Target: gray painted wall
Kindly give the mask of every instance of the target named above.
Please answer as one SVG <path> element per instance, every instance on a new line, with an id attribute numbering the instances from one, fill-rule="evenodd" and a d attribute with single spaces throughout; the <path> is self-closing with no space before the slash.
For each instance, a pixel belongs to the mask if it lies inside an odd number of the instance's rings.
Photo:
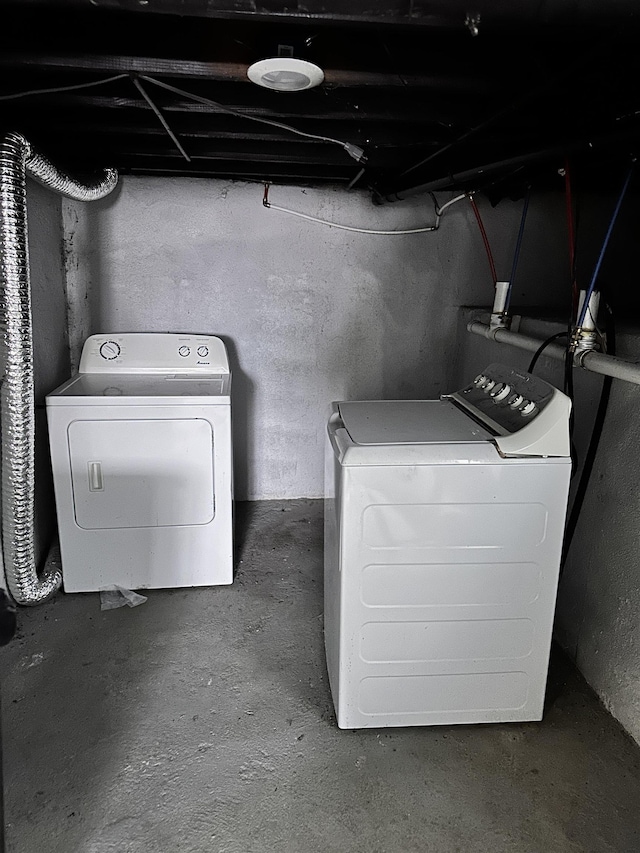
<path id="1" fill-rule="evenodd" d="M 72 353 L 76 365 L 83 340 L 92 332 L 177 331 L 219 334 L 229 347 L 234 375 L 233 407 L 237 497 L 244 500 L 322 496 L 324 426 L 330 401 L 340 399 L 434 397 L 451 388 L 456 346 L 457 311 L 459 304 L 491 300 L 492 287 L 481 239 L 467 201 L 448 209 L 438 233 L 385 237 L 343 232 L 263 208 L 261 185 L 202 180 L 131 178 L 123 178 L 116 194 L 86 207 L 64 201 Z M 270 202 L 337 222 L 366 228 L 401 229 L 434 222 L 430 196 L 383 207 L 374 207 L 367 194 L 342 190 L 271 187 Z M 543 199 L 533 203 L 515 298 L 539 305 L 553 300 L 553 285 L 564 249 L 562 235 L 548 225 L 562 212 L 562 199 Z M 508 277 L 522 203 L 505 202 L 494 209 L 481 202 L 500 277 Z M 532 287 L 534 281 L 545 281 L 544 289 Z"/>

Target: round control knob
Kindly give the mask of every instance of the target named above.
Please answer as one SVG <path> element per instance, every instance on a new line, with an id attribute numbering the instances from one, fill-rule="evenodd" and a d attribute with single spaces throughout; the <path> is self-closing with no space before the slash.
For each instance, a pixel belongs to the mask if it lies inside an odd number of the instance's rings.
<path id="1" fill-rule="evenodd" d="M 473 384 L 477 386 L 481 386 L 484 382 L 488 381 L 488 379 L 485 374 L 480 374 L 473 380 Z"/>
<path id="2" fill-rule="evenodd" d="M 203 357 L 204 357 L 208 356 L 209 352 L 209 348 L 206 346 L 202 346 L 198 347 L 197 352 L 198 356 Z"/>
<path id="3" fill-rule="evenodd" d="M 520 411 L 523 416 L 526 417 L 533 415 L 537 410 L 536 404 L 531 401 L 527 401 L 520 407 Z"/>
<path id="4" fill-rule="evenodd" d="M 485 393 L 488 393 L 492 390 L 496 383 L 492 380 L 490 379 L 486 379 L 486 381 L 480 386 Z"/>
<path id="5" fill-rule="evenodd" d="M 493 398 L 495 402 L 500 402 L 508 397 L 511 391 L 511 389 L 509 385 L 505 383 L 500 383 L 489 393 Z"/>
<path id="6" fill-rule="evenodd" d="M 178 353 L 181 357 L 185 357 L 189 356 L 191 351 L 189 346 L 184 345 L 179 347 L 178 352 Z"/>
<path id="7" fill-rule="evenodd" d="M 99 349 L 100 356 L 104 359 L 109 360 L 114 360 L 120 355 L 121 351 L 119 344 L 113 341 L 107 341 L 102 343 Z"/>
<path id="8" fill-rule="evenodd" d="M 508 403 L 511 408 L 516 409 L 524 403 L 524 399 L 522 395 L 516 393 L 509 399 Z"/>

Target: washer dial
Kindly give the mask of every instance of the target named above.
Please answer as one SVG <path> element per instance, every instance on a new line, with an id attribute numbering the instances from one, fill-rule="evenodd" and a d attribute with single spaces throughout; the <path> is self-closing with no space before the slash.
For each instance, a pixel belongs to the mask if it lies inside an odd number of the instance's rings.
<path id="1" fill-rule="evenodd" d="M 508 384 L 504 383 L 500 383 L 494 387 L 490 393 L 490 395 L 494 400 L 496 402 L 500 402 L 508 397 L 511 392 L 511 388 Z"/>
<path id="2" fill-rule="evenodd" d="M 537 407 L 534 402 L 527 400 L 526 399 L 519 409 L 523 417 L 527 417 L 531 416 L 536 413 Z"/>
<path id="3" fill-rule="evenodd" d="M 203 346 L 198 347 L 197 352 L 198 356 L 202 357 L 203 358 L 209 355 L 209 349 L 208 347 L 203 345 Z"/>
<path id="4" fill-rule="evenodd" d="M 101 357 L 106 360 L 114 360 L 120 355 L 121 351 L 120 345 L 114 341 L 105 341 L 100 345 L 99 352 Z"/>
<path id="5" fill-rule="evenodd" d="M 189 356 L 191 351 L 189 346 L 184 345 L 179 347 L 178 352 L 178 353 L 181 357 L 185 357 Z"/>
<path id="6" fill-rule="evenodd" d="M 517 393 L 515 393 L 508 401 L 509 406 L 514 409 L 518 409 L 525 401 L 523 396 Z"/>

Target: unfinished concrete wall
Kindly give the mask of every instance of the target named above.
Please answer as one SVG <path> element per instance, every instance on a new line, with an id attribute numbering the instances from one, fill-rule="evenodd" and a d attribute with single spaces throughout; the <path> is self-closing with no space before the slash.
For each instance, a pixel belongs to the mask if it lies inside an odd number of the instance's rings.
<path id="1" fill-rule="evenodd" d="M 616 718 L 640 743 L 640 576 L 636 554 L 640 543 L 640 493 L 637 486 L 640 470 L 640 387 L 615 380 L 596 461 L 561 581 L 556 618 L 556 637 L 574 658 L 582 672 Z M 630 195 L 623 205 L 598 278 L 603 304 L 611 304 L 617 324 L 617 354 L 631 361 L 640 362 L 640 333 L 632 321 L 640 315 L 640 300 L 636 279 L 639 257 L 637 206 Z M 584 289 L 591 278 L 617 198 L 614 194 L 590 194 L 579 198 L 578 259 L 578 280 Z M 472 336 L 464 330 L 470 312 L 461 312 L 456 380 L 466 381 L 493 360 L 527 369 L 532 354 Z M 578 463 L 572 482 L 570 507 L 581 473 L 600 396 L 602 378 L 584 371 L 575 369 L 575 420 L 574 439 Z M 536 372 L 559 387 L 563 387 L 562 370 L 558 363 L 542 357 Z M 542 340 L 563 326 L 534 319 L 524 327 Z M 569 294 L 566 259 L 561 289 Z M 560 234 L 567 234 L 562 221 L 555 224 Z"/>
<path id="2" fill-rule="evenodd" d="M 90 332 L 180 331 L 220 334 L 229 348 L 234 374 L 233 406 L 237 496 L 241 499 L 320 497 L 323 491 L 322 454 L 328 404 L 337 399 L 434 397 L 451 388 L 458 306 L 468 301 L 485 302 L 491 298 L 491 281 L 477 225 L 466 200 L 448 209 L 438 233 L 385 237 L 345 232 L 263 208 L 261 185 L 215 181 L 124 177 L 116 194 L 89 206 L 64 201 L 72 351 L 77 364 L 81 344 Z M 411 228 L 434 221 L 430 196 L 376 208 L 364 192 L 271 187 L 272 203 L 352 226 L 383 229 Z M 524 245 L 516 296 L 540 305 L 553 300 L 556 263 L 564 248 L 561 236 L 548 224 L 562 214 L 562 199 L 541 199 L 531 206 L 529 239 Z M 494 248 L 499 276 L 508 277 L 522 203 L 505 202 L 494 209 L 480 201 Z M 544 288 L 533 289 L 532 280 L 545 282 Z"/>
<path id="3" fill-rule="evenodd" d="M 640 493 L 638 489 L 640 440 L 640 387 L 615 379 L 597 457 L 560 583 L 554 636 L 574 659 L 581 671 L 607 707 L 635 739 L 640 743 L 640 577 L 637 554 L 640 547 Z M 475 310 L 461 313 L 457 380 L 462 384 L 494 360 L 526 370 L 532 354 L 468 334 L 465 329 L 467 320 L 476 315 Z M 575 423 L 574 440 L 578 463 L 573 479 L 569 502 L 571 508 L 589 443 L 602 385 L 601 377 L 579 370 L 575 370 Z M 640 361 L 640 333 L 627 331 L 617 335 L 617 354 L 632 361 Z M 562 366 L 557 362 L 541 357 L 535 373 L 558 387 L 563 387 Z M 523 330 L 542 339 L 562 329 L 561 325 L 543 321 L 524 323 Z"/>

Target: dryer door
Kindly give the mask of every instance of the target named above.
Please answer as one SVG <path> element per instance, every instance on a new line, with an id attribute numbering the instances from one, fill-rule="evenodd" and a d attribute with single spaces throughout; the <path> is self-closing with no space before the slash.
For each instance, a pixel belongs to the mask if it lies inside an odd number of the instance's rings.
<path id="1" fill-rule="evenodd" d="M 76 524 L 85 529 L 105 529 L 201 525 L 211 522 L 214 516 L 213 435 L 211 424 L 204 419 L 177 419 L 173 420 L 77 420 L 67 427 Z"/>

